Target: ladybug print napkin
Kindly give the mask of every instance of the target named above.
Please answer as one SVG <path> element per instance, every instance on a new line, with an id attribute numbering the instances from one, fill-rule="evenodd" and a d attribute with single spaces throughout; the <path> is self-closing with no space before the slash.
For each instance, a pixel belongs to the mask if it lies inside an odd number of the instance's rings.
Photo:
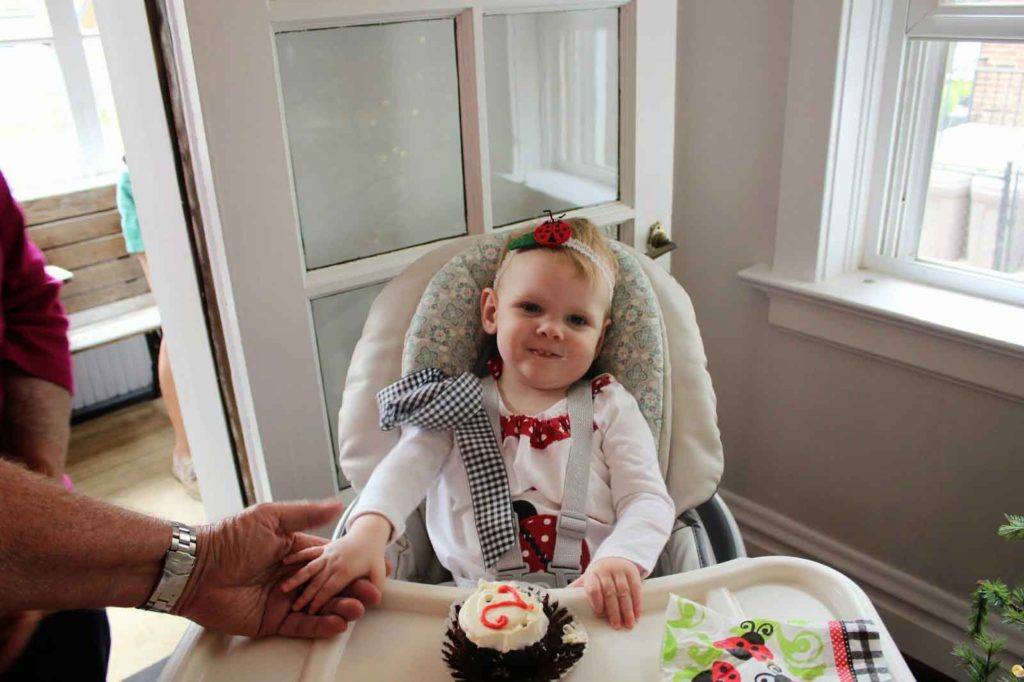
<path id="1" fill-rule="evenodd" d="M 781 622 L 768 618 L 733 619 L 677 595 L 671 595 L 666 611 L 661 653 L 662 680 L 666 682 L 787 682 L 805 681 L 828 682 L 884 682 L 893 680 L 881 651 L 880 634 L 871 621 Z"/>

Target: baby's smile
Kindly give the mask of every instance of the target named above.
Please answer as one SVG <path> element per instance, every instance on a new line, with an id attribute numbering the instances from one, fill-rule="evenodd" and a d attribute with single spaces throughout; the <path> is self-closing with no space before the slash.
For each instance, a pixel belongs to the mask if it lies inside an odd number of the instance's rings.
<path id="1" fill-rule="evenodd" d="M 528 348 L 529 352 L 534 355 L 541 358 L 550 359 L 559 359 L 563 357 L 560 354 L 542 349 L 536 348 Z"/>

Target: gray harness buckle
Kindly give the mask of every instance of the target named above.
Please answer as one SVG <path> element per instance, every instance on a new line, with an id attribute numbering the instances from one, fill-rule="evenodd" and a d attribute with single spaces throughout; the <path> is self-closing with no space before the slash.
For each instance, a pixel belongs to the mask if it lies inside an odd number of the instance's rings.
<path id="1" fill-rule="evenodd" d="M 549 589 L 567 587 L 581 576 L 580 567 L 559 567 L 549 563 L 547 571 L 537 572 L 527 572 L 524 566 L 496 571 L 495 579 L 502 581 L 514 581 L 539 585 Z"/>
<path id="2" fill-rule="evenodd" d="M 554 578 L 554 587 L 567 587 L 581 576 L 581 571 L 579 566 L 566 566 L 568 567 L 556 566 L 553 562 L 548 565 L 547 572 L 540 575 L 546 575 Z"/>
<path id="3" fill-rule="evenodd" d="M 557 526 L 558 537 L 565 537 L 572 540 L 581 540 L 585 538 L 588 521 L 585 514 L 572 510 L 562 510 L 559 515 Z"/>

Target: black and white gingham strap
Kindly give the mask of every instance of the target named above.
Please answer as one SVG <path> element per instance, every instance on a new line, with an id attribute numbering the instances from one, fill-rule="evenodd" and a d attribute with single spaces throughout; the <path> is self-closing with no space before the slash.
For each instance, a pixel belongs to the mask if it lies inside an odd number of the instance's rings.
<path id="1" fill-rule="evenodd" d="M 480 379 L 468 372 L 452 379 L 436 368 L 427 368 L 410 374 L 380 391 L 377 397 L 380 410 L 380 425 L 383 430 L 389 430 L 400 424 L 411 424 L 430 430 L 453 430 L 467 473 L 476 523 L 485 567 L 493 566 L 507 549 L 517 544 L 517 523 L 512 507 L 506 471 L 496 438 L 482 404 Z"/>

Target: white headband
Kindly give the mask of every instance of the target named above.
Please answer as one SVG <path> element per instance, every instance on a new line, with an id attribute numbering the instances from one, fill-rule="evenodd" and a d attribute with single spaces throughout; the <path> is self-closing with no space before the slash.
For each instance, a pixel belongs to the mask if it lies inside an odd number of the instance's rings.
<path id="1" fill-rule="evenodd" d="M 609 292 L 609 302 L 613 298 L 614 279 L 611 269 L 596 254 L 590 247 L 575 237 L 573 237 L 558 245 L 573 249 L 593 262 L 606 284 Z M 495 274 L 493 288 L 497 289 L 500 279 L 504 274 L 517 250 L 508 250 Z M 539 247 L 543 249 L 552 247 Z"/>

